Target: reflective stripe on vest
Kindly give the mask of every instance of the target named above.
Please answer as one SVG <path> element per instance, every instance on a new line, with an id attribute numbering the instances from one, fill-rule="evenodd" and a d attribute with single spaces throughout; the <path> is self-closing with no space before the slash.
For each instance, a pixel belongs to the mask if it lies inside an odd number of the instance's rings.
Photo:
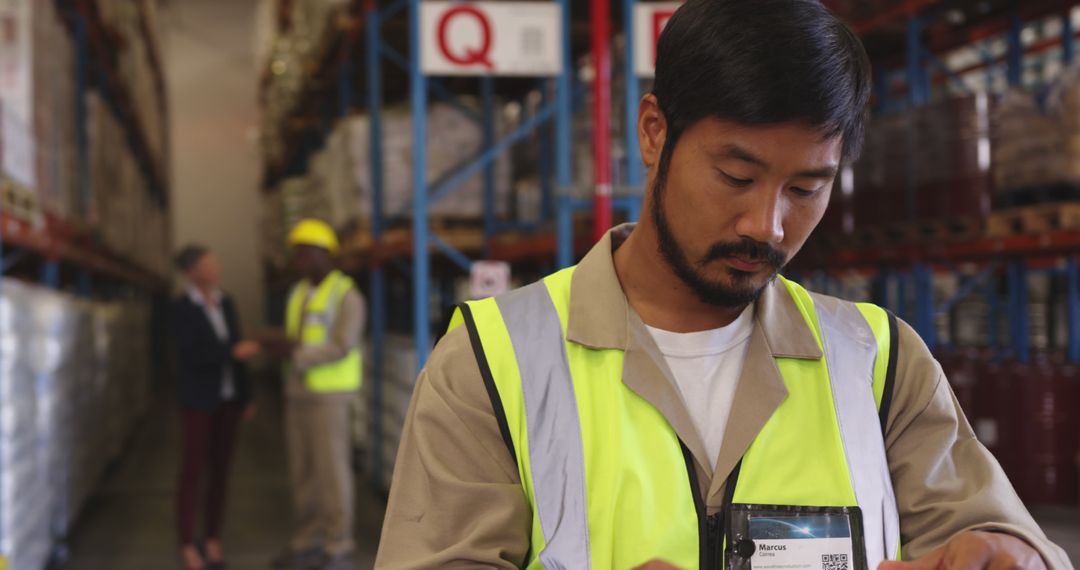
<path id="1" fill-rule="evenodd" d="M 692 481 L 679 439 L 660 412 L 622 384 L 622 350 L 595 350 L 565 340 L 572 268 L 501 297 L 468 303 L 463 315 L 478 354 L 504 431 L 517 461 L 523 489 L 533 508 L 530 568 L 631 568 L 657 557 L 685 568 L 699 568 L 702 543 Z M 869 568 L 899 555 L 899 522 L 877 413 L 883 396 L 890 342 L 889 318 L 882 309 L 809 294 L 798 285 L 782 281 L 824 351 L 822 360 L 776 358 L 789 394 L 748 449 L 734 493 L 734 503 L 861 507 Z"/>
<path id="2" fill-rule="evenodd" d="M 346 294 L 355 287 L 351 278 L 338 271 L 334 271 L 325 278 L 304 306 L 310 286 L 306 280 L 298 284 L 291 294 L 287 306 L 286 329 L 289 339 L 300 341 L 303 346 L 317 346 L 326 343 L 342 302 Z M 348 392 L 359 389 L 362 382 L 362 359 L 358 346 L 340 360 L 311 368 L 305 373 L 305 382 L 309 390 L 319 393 Z"/>

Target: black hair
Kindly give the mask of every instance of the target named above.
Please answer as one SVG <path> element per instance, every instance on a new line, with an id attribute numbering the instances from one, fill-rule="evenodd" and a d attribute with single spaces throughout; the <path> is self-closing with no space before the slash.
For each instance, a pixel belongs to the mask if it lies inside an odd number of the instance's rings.
<path id="1" fill-rule="evenodd" d="M 191 271 L 205 255 L 209 253 L 209 249 L 201 245 L 195 244 L 188 244 L 181 249 L 176 255 L 174 259 L 175 266 L 182 272 L 187 273 Z"/>
<path id="2" fill-rule="evenodd" d="M 709 116 L 749 125 L 764 125 L 800 121 L 823 130 L 826 139 L 841 135 L 844 161 L 855 161 L 861 148 L 871 90 L 871 69 L 864 47 L 852 31 L 817 0 L 688 0 L 670 19 L 658 41 L 655 80 L 653 92 L 666 119 L 668 132 L 658 171 L 665 171 L 677 142 L 688 127 Z"/>

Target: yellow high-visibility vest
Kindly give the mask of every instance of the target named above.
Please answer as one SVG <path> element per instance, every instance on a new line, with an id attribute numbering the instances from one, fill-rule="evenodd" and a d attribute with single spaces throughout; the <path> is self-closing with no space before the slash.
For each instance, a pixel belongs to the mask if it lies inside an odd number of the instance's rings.
<path id="1" fill-rule="evenodd" d="M 337 313 L 346 294 L 355 287 L 352 279 L 337 270 L 326 277 L 312 295 L 305 310 L 304 303 L 311 285 L 305 280 L 296 285 L 289 298 L 286 317 L 286 329 L 289 339 L 298 341 L 304 346 L 317 346 L 327 342 L 331 328 L 336 319 Z M 311 368 L 305 374 L 305 384 L 310 391 L 318 393 L 331 393 L 357 391 L 362 385 L 362 358 L 359 347 L 354 347 L 343 359 Z"/>
<path id="2" fill-rule="evenodd" d="M 885 309 L 812 294 L 793 282 L 780 278 L 822 349 L 821 359 L 774 358 L 789 393 L 755 438 L 729 480 L 723 512 L 707 518 L 690 454 L 661 412 L 622 383 L 624 351 L 616 349 L 594 349 L 566 340 L 572 273 L 571 267 L 531 285 L 498 297 L 468 302 L 453 317 L 450 328 L 466 324 L 505 439 L 517 463 L 524 495 L 532 506 L 531 546 L 526 568 L 627 569 L 661 558 L 681 568 L 724 568 L 724 560 L 733 555 L 730 513 L 753 504 L 836 508 L 859 514 L 868 568 L 900 555 L 899 518 L 886 458 L 879 411 L 895 366 L 896 321 Z"/>

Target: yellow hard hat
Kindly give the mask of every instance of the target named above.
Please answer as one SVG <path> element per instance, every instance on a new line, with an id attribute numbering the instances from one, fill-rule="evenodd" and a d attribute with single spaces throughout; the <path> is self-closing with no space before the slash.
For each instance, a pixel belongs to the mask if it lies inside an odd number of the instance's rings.
<path id="1" fill-rule="evenodd" d="M 303 219 L 293 228 L 288 237 L 288 246 L 293 247 L 299 245 L 306 245 L 318 247 L 325 249 L 332 253 L 336 253 L 339 248 L 338 240 L 335 232 L 329 224 L 317 219 Z"/>

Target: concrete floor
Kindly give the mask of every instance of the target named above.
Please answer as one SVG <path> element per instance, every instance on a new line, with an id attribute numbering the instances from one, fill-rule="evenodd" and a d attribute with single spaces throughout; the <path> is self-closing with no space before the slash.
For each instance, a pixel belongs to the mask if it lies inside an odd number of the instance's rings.
<path id="1" fill-rule="evenodd" d="M 72 534 L 70 560 L 59 570 L 168 570 L 182 568 L 176 557 L 174 527 L 174 501 L 179 443 L 178 422 L 174 411 L 163 409 L 152 413 L 134 436 L 123 458 L 106 477 L 98 494 L 90 503 Z M 290 513 L 279 401 L 264 401 L 258 419 L 242 428 L 232 479 L 224 539 L 230 570 L 265 570 L 268 560 L 282 548 L 289 535 Z M 385 505 L 384 500 L 359 480 L 357 513 L 358 569 L 373 567 Z M 1040 509 L 1034 513 L 1049 536 L 1068 551 L 1074 565 L 1080 563 L 1080 511 L 1073 509 Z"/>
<path id="2" fill-rule="evenodd" d="M 174 517 L 174 498 L 179 458 L 179 426 L 175 411 L 163 409 L 151 414 L 134 436 L 121 460 L 106 477 L 98 494 L 91 501 L 72 534 L 69 560 L 60 570 L 167 570 L 183 568 L 177 558 Z M 266 570 L 269 560 L 283 548 L 289 536 L 291 511 L 288 490 L 281 420 L 280 402 L 263 402 L 257 419 L 242 428 L 233 470 L 223 541 L 230 570 Z M 384 500 L 358 481 L 357 532 L 358 549 L 357 568 L 373 568 L 385 505 Z"/>

